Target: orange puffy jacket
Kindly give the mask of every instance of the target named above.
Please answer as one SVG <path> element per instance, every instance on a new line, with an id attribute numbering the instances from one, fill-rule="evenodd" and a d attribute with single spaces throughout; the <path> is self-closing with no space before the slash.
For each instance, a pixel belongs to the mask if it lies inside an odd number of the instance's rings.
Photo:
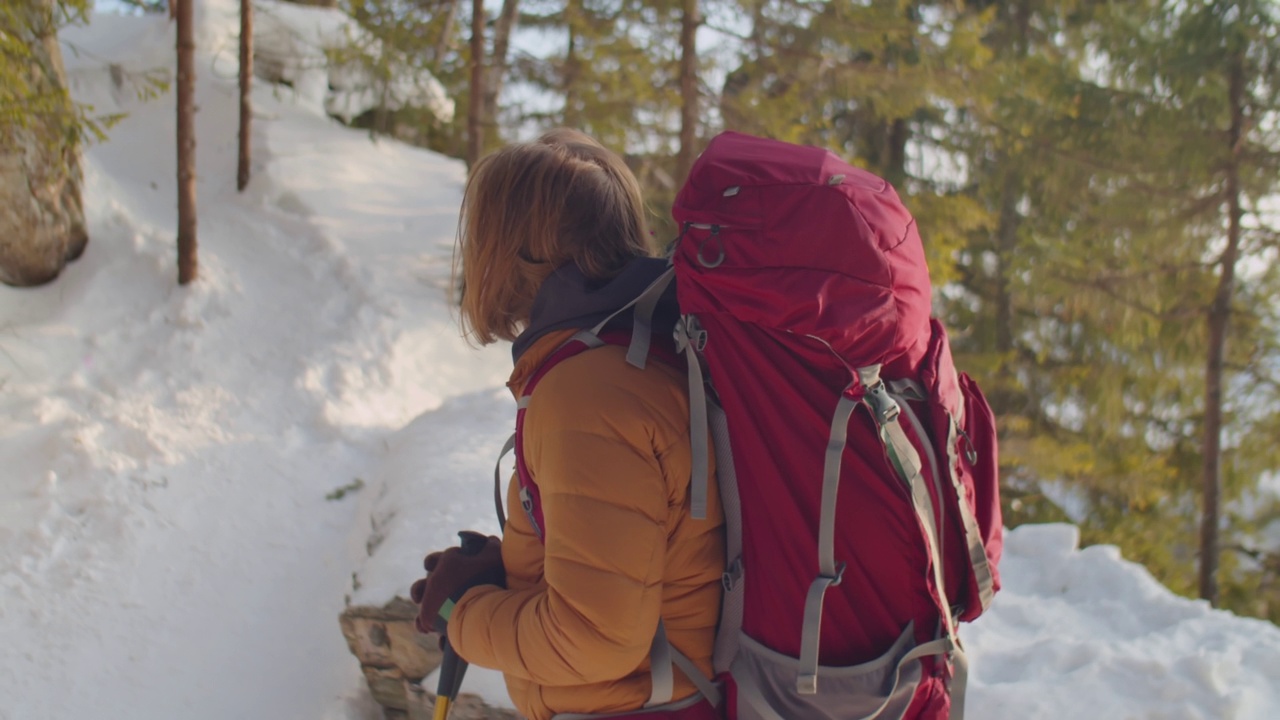
<path id="1" fill-rule="evenodd" d="M 453 612 L 448 632 L 451 644 L 470 663 L 503 671 L 514 706 L 530 720 L 549 720 L 558 713 L 608 713 L 640 709 L 650 695 L 649 649 L 661 616 L 670 642 L 709 676 L 724 565 L 723 518 L 713 472 L 710 478 L 708 518 L 691 519 L 689 490 L 691 466 L 688 400 L 684 372 L 653 361 L 642 371 L 627 364 L 623 347 L 604 346 L 562 361 L 542 378 L 525 414 L 524 461 L 539 487 L 547 537 L 543 546 L 519 503 L 517 481 L 511 481 L 502 551 L 508 588 L 477 587 L 466 593 Z M 543 336 L 522 354 L 509 385 L 518 397 L 535 369 L 574 331 L 568 329 Z M 674 699 L 689 697 L 697 690 L 677 669 Z"/>

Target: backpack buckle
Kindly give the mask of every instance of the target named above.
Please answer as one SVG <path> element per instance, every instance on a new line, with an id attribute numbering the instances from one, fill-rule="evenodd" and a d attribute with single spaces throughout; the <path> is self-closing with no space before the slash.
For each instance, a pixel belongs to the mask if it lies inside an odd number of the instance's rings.
<path id="1" fill-rule="evenodd" d="M 543 538 L 543 532 L 537 521 L 535 506 L 532 495 L 527 487 L 522 487 L 519 492 L 519 498 L 523 509 L 535 533 L 541 541 Z"/>
<path id="2" fill-rule="evenodd" d="M 707 344 L 707 333 L 701 326 L 696 317 L 690 315 L 684 317 L 676 323 L 674 334 L 678 351 L 683 352 L 690 348 L 699 353 L 703 352 Z"/>
<path id="3" fill-rule="evenodd" d="M 741 557 L 733 561 L 722 575 L 722 582 L 725 592 L 732 592 L 734 588 L 740 580 L 743 574 L 743 565 Z"/>
<path id="4" fill-rule="evenodd" d="M 883 381 L 878 381 L 864 390 L 864 401 L 872 412 L 879 426 L 883 426 L 896 420 L 901 411 L 900 406 L 888 393 Z"/>
<path id="5" fill-rule="evenodd" d="M 837 563 L 836 570 L 834 575 L 819 575 L 820 578 L 829 580 L 828 588 L 840 586 L 842 579 L 848 565 L 844 562 Z"/>

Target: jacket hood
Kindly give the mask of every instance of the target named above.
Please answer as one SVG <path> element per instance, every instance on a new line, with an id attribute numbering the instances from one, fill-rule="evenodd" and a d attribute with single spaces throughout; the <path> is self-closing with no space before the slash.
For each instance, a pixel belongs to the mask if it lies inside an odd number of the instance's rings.
<path id="1" fill-rule="evenodd" d="M 513 359 L 517 364 L 525 352 L 548 333 L 570 329 L 577 330 L 594 326 L 634 299 L 668 268 L 667 259 L 646 257 L 633 260 L 614 278 L 603 283 L 589 279 L 573 264 L 563 266 L 554 271 L 543 283 L 534 301 L 529 325 L 512 344 Z M 673 282 L 660 302 L 655 314 L 654 325 L 657 331 L 674 326 L 674 321 L 679 314 Z M 630 313 L 622 313 L 616 321 L 618 325 L 629 326 L 631 321 Z"/>

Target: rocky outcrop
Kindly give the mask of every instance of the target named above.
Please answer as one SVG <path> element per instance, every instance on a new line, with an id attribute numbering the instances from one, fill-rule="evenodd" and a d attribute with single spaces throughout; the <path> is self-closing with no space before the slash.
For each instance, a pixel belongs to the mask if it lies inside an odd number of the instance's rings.
<path id="1" fill-rule="evenodd" d="M 21 77 L 3 80 L 25 100 L 17 113 L 0 114 L 0 282 L 20 286 L 38 285 L 53 280 L 67 263 L 81 255 L 88 241 L 80 192 L 82 177 L 79 160 L 79 143 L 74 129 L 75 109 L 67 93 L 65 72 L 52 20 L 52 0 L 38 0 L 27 11 L 17 10 L 5 19 L 17 27 L 0 29 L 23 40 L 32 55 L 25 68 L 15 70 Z"/>
<path id="2" fill-rule="evenodd" d="M 421 687 L 421 681 L 439 666 L 441 659 L 436 636 L 419 634 L 413 624 L 417 607 L 406 599 L 396 598 L 383 607 L 351 606 L 340 615 L 340 626 L 350 649 L 358 659 L 372 695 L 383 708 L 388 720 L 432 720 L 435 697 Z M 476 696 L 462 694 L 450 712 L 450 720 L 517 720 L 518 716 L 511 711 L 488 706 Z"/>

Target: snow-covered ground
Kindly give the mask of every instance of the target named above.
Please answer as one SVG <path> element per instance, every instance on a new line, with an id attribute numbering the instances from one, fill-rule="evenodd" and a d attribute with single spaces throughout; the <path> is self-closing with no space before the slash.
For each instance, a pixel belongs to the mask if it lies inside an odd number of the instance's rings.
<path id="1" fill-rule="evenodd" d="M 140 102 L 133 95 L 138 73 L 168 64 L 174 37 L 163 18 L 96 16 L 92 27 L 64 32 L 76 95 L 106 113 L 121 108 L 131 115 L 87 155 L 85 196 L 92 239 L 86 254 L 50 286 L 29 290 L 0 289 L 0 719 L 365 720 L 376 715 L 336 624 L 345 599 L 381 604 L 416 578 L 422 551 L 453 542 L 456 528 L 492 529 L 491 462 L 508 429 L 513 405 L 502 386 L 509 364 L 505 347 L 471 350 L 458 338 L 445 291 L 464 168 L 454 161 L 343 129 L 304 99 L 266 87 L 256 89 L 255 176 L 247 193 L 234 192 L 235 133 L 234 68 L 235 0 L 199 2 L 200 281 L 187 289 L 175 286 L 172 98 Z M 993 611 L 965 631 L 974 666 L 968 706 L 972 718 L 1280 718 L 1280 629 L 1173 596 L 1109 547 L 1077 549 L 1072 527 L 1021 528 L 1008 536 L 1004 589 Z M 473 670 L 467 685 L 501 701 L 494 677 Z M 359 478 L 364 489 L 332 501 L 325 496 Z"/>

